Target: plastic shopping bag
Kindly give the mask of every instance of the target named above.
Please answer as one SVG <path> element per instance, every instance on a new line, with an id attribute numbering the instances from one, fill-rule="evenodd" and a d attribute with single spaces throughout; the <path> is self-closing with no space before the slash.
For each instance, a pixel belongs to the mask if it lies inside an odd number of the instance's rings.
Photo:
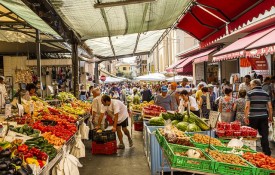
<path id="1" fill-rule="evenodd" d="M 78 168 L 78 167 L 82 167 L 82 165 L 77 158 L 67 152 L 65 157 L 64 164 L 64 171 L 65 175 L 80 175 Z"/>
<path id="2" fill-rule="evenodd" d="M 77 158 L 80 158 L 85 157 L 85 146 L 81 139 L 81 135 L 77 135 L 76 138 L 76 142 L 72 149 L 71 154 Z"/>
<path id="3" fill-rule="evenodd" d="M 90 128 L 84 123 L 83 122 L 80 126 L 80 130 L 81 138 L 87 140 L 89 139 L 89 132 Z"/>

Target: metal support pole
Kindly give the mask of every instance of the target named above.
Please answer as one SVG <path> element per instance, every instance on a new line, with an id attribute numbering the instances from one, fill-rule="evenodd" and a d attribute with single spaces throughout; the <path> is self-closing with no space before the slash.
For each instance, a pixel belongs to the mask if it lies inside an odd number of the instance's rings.
<path id="1" fill-rule="evenodd" d="M 94 72 L 94 76 L 96 85 L 100 84 L 99 83 L 99 73 L 98 69 L 99 65 L 98 67 L 99 63 L 97 62 L 95 62 Z"/>
<path id="2" fill-rule="evenodd" d="M 41 49 L 40 36 L 40 32 L 37 28 L 36 30 L 36 49 L 37 65 L 37 71 L 38 81 L 40 84 L 41 93 L 41 97 L 43 97 L 43 86 L 42 82 L 41 67 Z"/>
<path id="3" fill-rule="evenodd" d="M 73 80 L 73 93 L 76 98 L 78 98 L 79 94 L 79 69 L 78 52 L 78 48 L 77 43 L 72 43 L 72 64 Z"/>

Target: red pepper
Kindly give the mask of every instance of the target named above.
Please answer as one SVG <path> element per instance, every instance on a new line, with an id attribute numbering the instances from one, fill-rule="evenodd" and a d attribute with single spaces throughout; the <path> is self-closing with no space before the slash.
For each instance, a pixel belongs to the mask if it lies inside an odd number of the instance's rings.
<path id="1" fill-rule="evenodd" d="M 38 162 L 41 169 L 44 165 L 44 164 L 42 160 L 38 160 Z"/>
<path id="2" fill-rule="evenodd" d="M 19 148 L 17 148 L 19 152 L 26 152 L 28 150 L 28 146 L 24 144 L 20 146 L 17 147 Z"/>

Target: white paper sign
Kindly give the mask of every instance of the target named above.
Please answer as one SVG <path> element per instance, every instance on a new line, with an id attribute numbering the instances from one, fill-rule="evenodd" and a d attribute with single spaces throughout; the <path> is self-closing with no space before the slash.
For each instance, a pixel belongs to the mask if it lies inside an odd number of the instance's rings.
<path id="1" fill-rule="evenodd" d="M 17 103 L 18 110 L 18 114 L 20 117 L 24 115 L 24 109 L 23 105 Z"/>
<path id="2" fill-rule="evenodd" d="M 31 114 L 32 114 L 34 110 L 34 106 L 33 103 L 30 103 L 30 110 Z"/>
<path id="3" fill-rule="evenodd" d="M 54 91 L 53 87 L 48 85 L 48 89 L 49 89 L 51 94 L 55 93 L 54 92 Z"/>
<path id="4" fill-rule="evenodd" d="M 217 123 L 219 120 L 220 112 L 214 111 L 210 111 L 209 118 L 209 126 L 210 124 L 211 128 L 215 128 Z"/>
<path id="5" fill-rule="evenodd" d="M 5 117 L 7 118 L 11 117 L 11 104 L 6 104 L 5 107 Z"/>

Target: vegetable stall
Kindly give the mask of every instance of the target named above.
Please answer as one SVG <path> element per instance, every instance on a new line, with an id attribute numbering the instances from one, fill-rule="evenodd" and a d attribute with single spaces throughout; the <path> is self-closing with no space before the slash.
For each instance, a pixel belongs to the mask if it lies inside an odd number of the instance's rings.
<path id="1" fill-rule="evenodd" d="M 78 100 L 70 94 L 60 93 L 59 97 L 61 101 L 58 106 L 52 106 L 40 98 L 34 97 L 29 101 L 22 101 L 23 111 L 23 115 L 18 115 L 17 109 L 13 111 L 11 117 L 0 116 L 0 168 L 1 174 L 12 174 L 25 175 L 32 174 L 36 175 L 41 174 L 50 174 L 57 171 L 62 172 L 66 171 L 65 169 L 61 169 L 59 167 L 70 166 L 77 170 L 82 165 L 78 162 L 78 158 L 85 157 L 85 147 L 81 140 L 82 139 L 88 139 L 89 128 L 83 121 L 90 117 L 91 104 L 83 102 Z"/>
<path id="2" fill-rule="evenodd" d="M 262 175 L 275 174 L 275 169 L 274 158 L 265 155 L 244 144 L 239 138 L 243 137 L 252 139 L 256 137 L 257 131 L 251 128 L 240 126 L 239 122 L 225 123 L 217 122 L 216 134 L 220 137 L 217 138 L 214 131 L 210 131 L 207 122 L 200 118 L 190 112 L 191 114 L 163 113 L 158 117 L 152 118 L 147 125 L 156 125 L 159 127 L 154 129 L 156 139 L 159 144 L 161 152 L 161 168 L 160 172 L 170 171 L 172 175 L 174 171 L 188 172 L 198 174 L 221 174 L 234 175 L 232 174 Z M 230 140 L 227 138 L 233 138 Z"/>

